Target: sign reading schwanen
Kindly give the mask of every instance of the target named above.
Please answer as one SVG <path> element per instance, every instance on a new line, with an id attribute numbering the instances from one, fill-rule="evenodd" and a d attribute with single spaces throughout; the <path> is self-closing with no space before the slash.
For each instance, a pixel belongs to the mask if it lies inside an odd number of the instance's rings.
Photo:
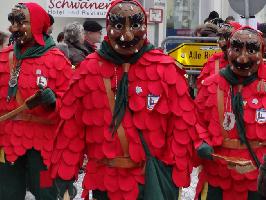
<path id="1" fill-rule="evenodd" d="M 47 9 L 48 13 L 56 17 L 68 17 L 87 18 L 105 18 L 108 9 L 110 5 L 112 0 L 47 0 Z"/>

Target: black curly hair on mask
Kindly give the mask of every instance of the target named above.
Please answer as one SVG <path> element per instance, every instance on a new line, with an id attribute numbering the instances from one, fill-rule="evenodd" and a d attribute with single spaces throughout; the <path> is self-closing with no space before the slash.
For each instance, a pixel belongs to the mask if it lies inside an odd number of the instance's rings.
<path id="1" fill-rule="evenodd" d="M 14 16 L 13 10 L 17 10 L 18 11 L 21 9 L 27 9 L 27 7 L 22 3 L 18 3 L 20 4 L 15 5 L 13 9 L 12 8 L 12 12 L 8 14 L 8 21 L 12 24 L 16 23 L 18 24 L 22 24 L 22 23 L 26 18 L 25 14 L 22 12 L 20 12 L 15 15 Z M 14 43 L 15 39 L 16 38 L 22 36 L 23 34 L 19 32 L 15 32 L 11 34 L 9 40 L 8 45 L 10 45 Z"/>

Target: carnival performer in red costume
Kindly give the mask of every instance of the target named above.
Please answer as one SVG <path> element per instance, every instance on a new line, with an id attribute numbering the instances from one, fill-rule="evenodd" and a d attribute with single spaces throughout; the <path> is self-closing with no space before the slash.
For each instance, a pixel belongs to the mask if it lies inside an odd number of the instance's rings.
<path id="1" fill-rule="evenodd" d="M 258 184 L 258 192 L 263 196 L 266 198 L 266 156 L 265 154 L 263 160 L 264 160 L 263 164 L 262 162 L 260 167 L 259 169 Z"/>
<path id="2" fill-rule="evenodd" d="M 221 68 L 223 68 L 228 64 L 227 51 L 228 46 L 227 45 L 229 38 L 230 34 L 235 30 L 241 27 L 241 25 L 237 22 L 231 22 L 227 24 L 225 24 L 219 28 L 218 33 L 218 38 L 219 36 L 218 42 L 219 46 L 222 50 L 222 52 L 216 53 L 213 54 L 204 65 L 200 74 L 197 80 L 197 88 L 199 89 L 201 85 L 205 78 L 206 78 L 213 74 L 217 74 Z"/>
<path id="3" fill-rule="evenodd" d="M 262 55 L 264 48 L 263 40 L 258 32 L 248 27 L 242 27 L 234 32 L 230 39 L 228 54 L 229 65 L 217 74 L 206 78 L 196 98 L 197 110 L 197 115 L 199 122 L 196 127 L 200 139 L 195 142 L 197 149 L 198 155 L 203 158 L 202 169 L 206 177 L 200 177 L 207 181 L 201 195 L 200 199 L 215 200 L 229 200 L 233 199 L 238 200 L 251 200 L 263 199 L 257 192 L 257 186 L 258 168 L 263 157 L 266 152 L 265 132 L 266 128 L 266 113 L 265 109 L 266 105 L 265 101 L 266 97 L 266 69 L 262 59 Z"/>
<path id="4" fill-rule="evenodd" d="M 0 200 L 25 200 L 26 186 L 35 196 L 36 200 L 57 200 L 57 190 L 52 187 L 52 179 L 49 179 L 49 174 L 47 168 L 50 164 L 50 161 L 55 135 L 56 122 L 58 122 L 58 108 L 61 103 L 60 99 L 63 92 L 67 89 L 69 80 L 72 74 L 70 64 L 59 50 L 55 48 L 52 38 L 45 34 L 49 25 L 49 18 L 45 10 L 36 3 L 23 3 L 15 6 L 12 10 L 8 17 L 11 24 L 9 29 L 12 34 L 11 39 L 12 45 L 4 49 L 0 53 L 0 141 L 1 157 L 0 166 Z"/>
<path id="5" fill-rule="evenodd" d="M 227 24 L 223 24 L 219 29 L 217 34 L 219 38 L 218 41 L 219 46 L 222 50 L 222 52 L 214 53 L 208 60 L 204 65 L 200 74 L 197 79 L 197 88 L 199 91 L 205 79 L 214 74 L 215 74 L 219 73 L 220 69 L 225 68 L 228 64 L 228 57 L 227 52 L 228 46 L 228 42 L 230 38 L 231 33 L 235 30 L 241 27 L 241 25 L 237 22 L 232 21 Z M 197 185 L 195 199 L 197 199 L 199 194 L 200 193 L 205 182 L 204 177 L 207 177 L 204 175 L 204 171 L 200 171 L 199 175 L 199 180 L 200 180 Z"/>
<path id="6" fill-rule="evenodd" d="M 218 42 L 220 49 L 221 47 L 222 52 L 214 53 L 208 60 L 204 65 L 202 69 L 200 74 L 197 79 L 197 87 L 199 90 L 201 86 L 203 81 L 208 77 L 213 74 L 217 74 L 218 73 L 220 69 L 224 68 L 228 64 L 227 49 L 228 48 L 227 44 L 231 33 L 235 30 L 241 27 L 241 25 L 237 22 L 232 21 L 227 24 L 223 24 L 222 27 L 219 28 L 217 36 L 219 37 Z"/>
<path id="7" fill-rule="evenodd" d="M 88 155 L 88 163 L 86 167 L 86 174 L 83 181 L 83 198 L 87 197 L 89 190 L 93 190 L 93 195 L 95 199 L 127 200 L 142 199 L 142 193 L 144 181 L 144 171 L 143 167 L 146 158 L 138 132 L 140 129 L 151 152 L 156 158 L 173 167 L 172 177 L 177 187 L 189 187 L 193 153 L 191 139 L 195 137 L 194 126 L 196 122 L 193 103 L 188 94 L 186 82 L 183 75 L 183 71 L 176 67 L 175 62 L 172 58 L 155 49 L 147 40 L 147 18 L 144 10 L 137 0 L 118 0 L 113 2 L 107 14 L 107 36 L 104 40 L 99 51 L 88 56 L 75 74 L 69 90 L 63 97 L 63 105 L 60 111 L 61 121 L 52 160 L 51 173 L 54 178 L 59 177 L 64 180 L 72 180 L 76 178 L 84 153 Z"/>

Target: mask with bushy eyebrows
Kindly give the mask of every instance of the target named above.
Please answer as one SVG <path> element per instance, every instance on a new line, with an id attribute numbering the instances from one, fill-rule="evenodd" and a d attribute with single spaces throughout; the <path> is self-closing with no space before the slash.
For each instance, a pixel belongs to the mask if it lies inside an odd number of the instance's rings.
<path id="1" fill-rule="evenodd" d="M 17 4 L 8 15 L 8 19 L 11 24 L 9 28 L 9 30 L 11 33 L 11 42 L 16 42 L 17 45 L 22 46 L 23 46 L 31 42 L 34 42 L 33 36 L 31 32 L 30 15 L 28 9 L 22 4 Z"/>
<path id="2" fill-rule="evenodd" d="M 250 76 L 258 71 L 258 69 L 259 65 L 263 62 L 262 59 L 262 49 L 263 43 L 259 34 L 256 30 L 250 29 L 245 29 L 241 30 L 237 30 L 232 36 L 230 40 L 230 45 L 228 53 L 228 60 L 232 70 L 235 74 L 241 77 L 245 77 Z"/>
<path id="3" fill-rule="evenodd" d="M 147 31 L 146 18 L 145 14 L 140 6 L 133 1 L 123 1 L 113 6 L 110 10 L 108 16 L 107 30 L 107 34 L 110 44 L 115 51 L 120 54 L 127 57 L 132 55 L 138 52 L 142 48 L 145 43 L 147 35 Z"/>

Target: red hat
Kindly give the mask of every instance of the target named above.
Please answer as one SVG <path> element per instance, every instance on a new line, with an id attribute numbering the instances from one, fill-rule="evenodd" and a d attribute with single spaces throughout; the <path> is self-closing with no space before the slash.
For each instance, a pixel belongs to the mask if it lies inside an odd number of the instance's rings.
<path id="1" fill-rule="evenodd" d="M 30 16 L 31 31 L 36 42 L 40 45 L 44 46 L 45 44 L 44 40 L 43 39 L 43 34 L 46 33 L 50 25 L 50 19 L 47 12 L 39 5 L 36 3 L 21 3 L 23 4 L 28 8 Z"/>

